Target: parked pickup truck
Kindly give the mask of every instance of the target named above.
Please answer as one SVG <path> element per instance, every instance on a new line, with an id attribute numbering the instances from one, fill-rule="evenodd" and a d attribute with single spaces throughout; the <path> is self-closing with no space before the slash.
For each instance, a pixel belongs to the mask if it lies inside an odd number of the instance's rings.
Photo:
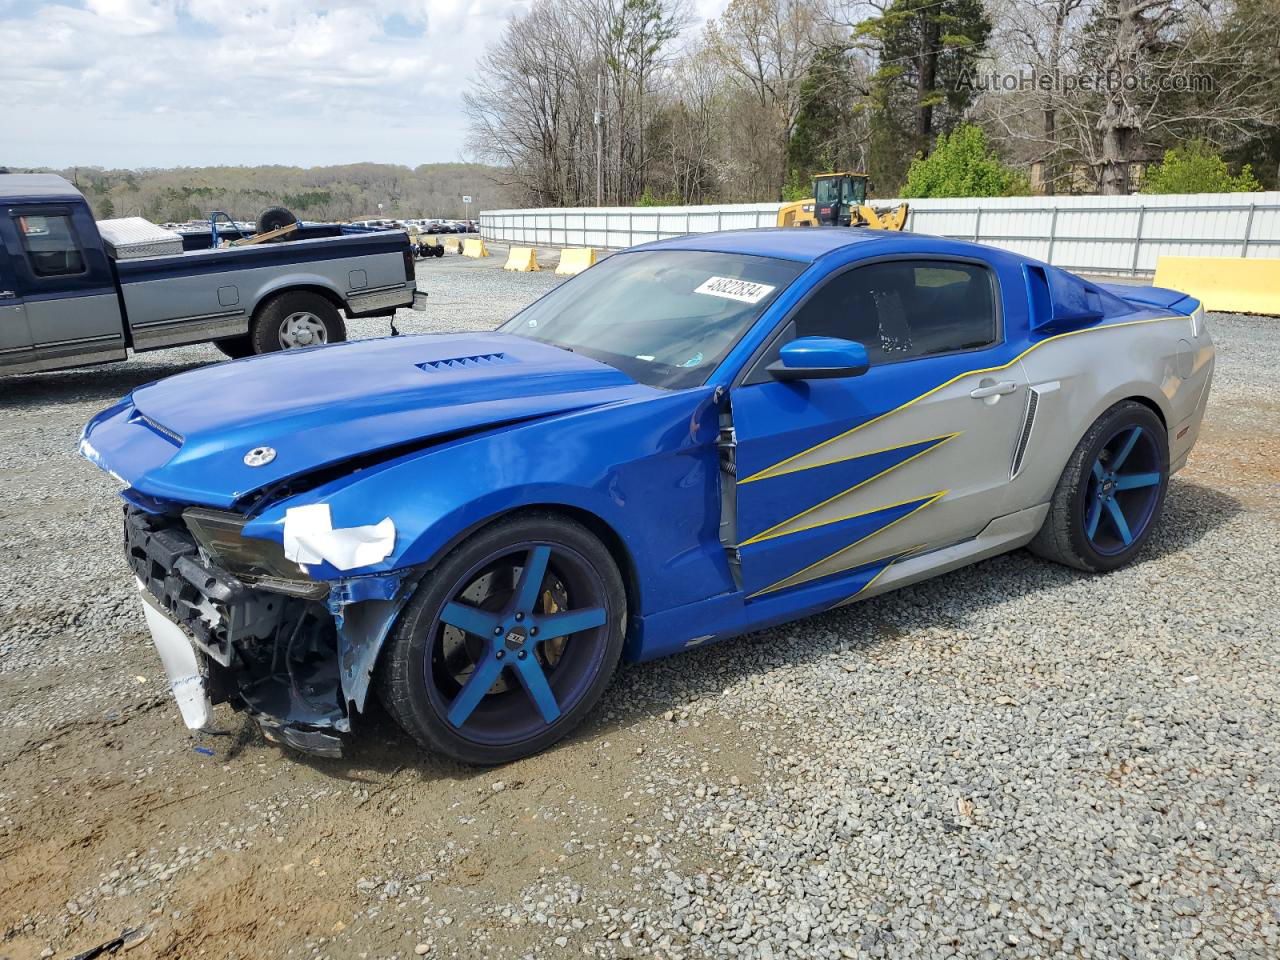
<path id="1" fill-rule="evenodd" d="M 406 233 L 375 232 L 217 249 L 182 251 L 179 237 L 172 254 L 128 257 L 124 248 L 105 241 L 83 195 L 71 183 L 55 175 L 0 175 L 0 375 L 48 370 L 126 359 L 129 353 L 213 340 L 230 357 L 343 340 L 346 335 L 343 314 L 349 317 L 389 316 L 399 307 L 425 308 L 425 294 L 416 291 L 414 263 Z"/>

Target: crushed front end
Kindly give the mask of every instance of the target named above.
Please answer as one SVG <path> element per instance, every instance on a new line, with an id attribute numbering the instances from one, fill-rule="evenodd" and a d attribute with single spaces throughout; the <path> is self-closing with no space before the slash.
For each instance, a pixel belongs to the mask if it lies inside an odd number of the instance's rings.
<path id="1" fill-rule="evenodd" d="M 398 574 L 323 582 L 310 578 L 305 567 L 287 558 L 280 543 L 241 536 L 246 519 L 242 514 L 199 507 L 146 509 L 131 503 L 124 510 L 124 543 L 128 561 L 138 583 L 152 637 L 166 667 L 176 699 L 189 728 L 208 729 L 212 704 L 226 703 L 251 715 L 269 739 L 312 754 L 333 757 L 342 755 L 344 734 L 351 730 L 351 709 L 362 709 L 376 652 L 399 610 L 402 582 Z"/>

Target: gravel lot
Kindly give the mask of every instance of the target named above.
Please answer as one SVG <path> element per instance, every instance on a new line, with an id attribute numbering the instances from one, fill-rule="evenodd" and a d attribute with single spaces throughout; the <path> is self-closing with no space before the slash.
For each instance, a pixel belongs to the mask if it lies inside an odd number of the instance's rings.
<path id="1" fill-rule="evenodd" d="M 1106 577 L 1087 577 L 1017 552 L 853 607 L 662 662 L 624 669 L 598 715 L 559 749 L 496 771 L 477 772 L 422 755 L 382 716 L 360 724 L 359 748 L 343 762 L 302 759 L 265 744 L 250 724 L 227 712 L 223 734 L 189 738 L 169 701 L 119 550 L 113 484 L 73 454 L 82 422 L 135 385 L 220 357 L 211 347 L 179 349 L 100 369 L 0 381 L 0 957 L 68 956 L 137 927 L 135 957 L 1032 957 L 1273 958 L 1280 955 L 1280 768 L 1277 764 L 1280 644 L 1273 572 L 1280 566 L 1280 408 L 1273 383 L 1280 361 L 1278 320 L 1212 317 L 1220 360 L 1204 434 L 1188 468 L 1173 481 L 1164 520 L 1140 563 Z M 399 318 L 404 333 L 490 327 L 558 281 L 449 257 L 419 265 L 431 309 Z M 381 335 L 386 323 L 353 322 L 353 336 Z"/>

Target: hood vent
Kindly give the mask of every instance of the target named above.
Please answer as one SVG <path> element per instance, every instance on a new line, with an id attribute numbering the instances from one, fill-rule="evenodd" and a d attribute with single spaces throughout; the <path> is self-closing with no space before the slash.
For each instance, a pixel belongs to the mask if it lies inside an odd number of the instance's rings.
<path id="1" fill-rule="evenodd" d="M 426 372 L 447 371 L 463 369 L 479 366 L 489 366 L 512 362 L 504 353 L 491 353 L 430 361 L 416 365 Z"/>
<path id="2" fill-rule="evenodd" d="M 178 446 L 182 446 L 184 439 L 180 434 L 164 426 L 140 411 L 135 411 L 132 422 L 139 423 Z"/>

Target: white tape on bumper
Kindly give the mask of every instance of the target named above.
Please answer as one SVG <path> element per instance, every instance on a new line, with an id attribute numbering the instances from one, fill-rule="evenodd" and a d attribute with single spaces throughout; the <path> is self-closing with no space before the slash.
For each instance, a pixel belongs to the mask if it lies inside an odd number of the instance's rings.
<path id="1" fill-rule="evenodd" d="M 326 562 L 337 569 L 345 571 L 375 564 L 389 556 L 395 546 L 395 527 L 391 518 L 387 517 L 377 524 L 336 529 L 332 525 L 331 511 L 328 504 L 315 504 L 287 509 L 284 520 L 283 545 L 286 558 L 305 566 Z"/>

